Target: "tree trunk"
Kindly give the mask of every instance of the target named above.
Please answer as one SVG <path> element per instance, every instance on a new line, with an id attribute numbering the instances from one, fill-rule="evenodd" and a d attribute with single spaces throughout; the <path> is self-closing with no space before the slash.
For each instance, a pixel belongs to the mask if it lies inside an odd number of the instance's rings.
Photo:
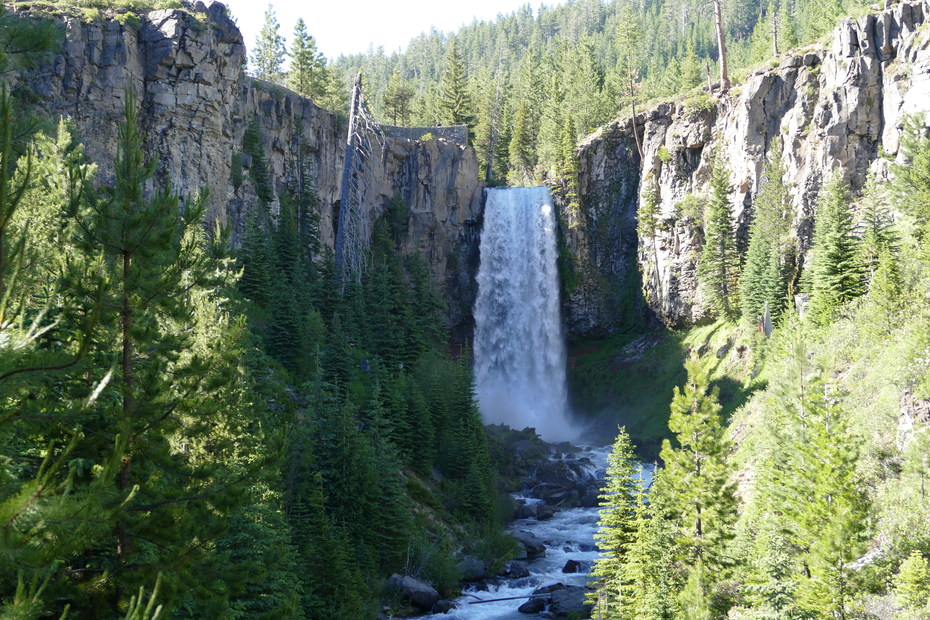
<path id="1" fill-rule="evenodd" d="M 729 90 L 730 86 L 727 65 L 727 56 L 723 26 L 722 5 L 721 7 L 722 0 L 713 0 L 714 4 L 715 23 L 718 45 L 720 68 L 720 85 L 721 91 L 725 92 Z"/>
<path id="2" fill-rule="evenodd" d="M 636 143 L 639 156 L 641 161 L 643 158 L 643 150 L 636 128 L 636 116 L 634 88 L 634 79 L 632 71 L 632 66 L 629 70 L 630 96 L 631 100 L 631 113 L 632 111 L 631 122 L 632 132 Z"/>
<path id="3" fill-rule="evenodd" d="M 779 55 L 778 34 L 778 15 L 777 11 L 773 11 L 772 19 L 773 37 L 773 42 L 774 54 L 776 57 Z"/>

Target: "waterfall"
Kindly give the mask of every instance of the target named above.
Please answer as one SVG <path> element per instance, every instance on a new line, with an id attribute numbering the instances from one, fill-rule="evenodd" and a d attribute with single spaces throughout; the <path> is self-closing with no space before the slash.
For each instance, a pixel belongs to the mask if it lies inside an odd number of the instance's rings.
<path id="1" fill-rule="evenodd" d="M 554 209 L 551 195 L 546 187 L 522 188 L 488 189 L 480 247 L 481 260 L 477 278 L 478 294 L 474 309 L 476 331 L 474 344 L 476 389 L 480 407 L 486 423 L 506 423 L 516 429 L 533 426 L 548 441 L 571 440 L 577 435 L 567 418 L 566 351 L 561 327 Z"/>

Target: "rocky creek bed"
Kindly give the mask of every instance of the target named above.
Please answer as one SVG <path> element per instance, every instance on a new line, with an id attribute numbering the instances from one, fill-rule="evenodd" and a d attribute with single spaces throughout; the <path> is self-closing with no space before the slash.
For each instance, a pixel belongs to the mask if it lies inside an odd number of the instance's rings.
<path id="1" fill-rule="evenodd" d="M 516 520 L 510 525 L 510 532 L 522 543 L 523 555 L 507 563 L 500 575 L 485 577 L 476 569 L 478 579 L 464 584 L 462 596 L 452 601 L 440 601 L 434 591 L 428 595 L 421 591 L 424 584 L 408 583 L 410 578 L 395 577 L 395 583 L 418 608 L 433 612 L 420 617 L 435 620 L 513 620 L 537 617 L 560 618 L 588 617 L 590 606 L 584 603 L 590 579 L 589 572 L 598 554 L 594 540 L 598 519 L 597 496 L 604 479 L 609 446 L 576 448 L 563 444 L 553 447 L 550 458 L 536 465 L 526 478 L 526 488 L 513 495 L 518 507 Z"/>

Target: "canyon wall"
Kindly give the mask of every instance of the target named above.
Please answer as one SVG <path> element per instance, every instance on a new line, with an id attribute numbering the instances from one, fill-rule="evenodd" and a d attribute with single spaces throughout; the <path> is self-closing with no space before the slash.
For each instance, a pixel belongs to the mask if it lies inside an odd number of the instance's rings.
<path id="1" fill-rule="evenodd" d="M 253 161 L 244 151 L 244 137 L 252 122 L 257 123 L 273 191 L 277 197 L 300 170 L 308 172 L 318 193 L 321 241 L 332 249 L 334 242 L 346 138 L 346 120 L 283 88 L 249 78 L 245 73 L 246 51 L 240 32 L 221 3 L 207 0 L 191 3 L 186 10 L 162 10 L 139 13 L 134 19 L 101 19 L 89 22 L 85 17 L 60 13 L 50 16 L 64 25 L 63 49 L 40 68 L 21 77 L 18 87 L 28 89 L 51 115 L 70 118 L 90 160 L 98 162 L 104 180 L 112 174 L 118 124 L 123 118 L 127 88 L 135 91 L 139 102 L 147 156 L 157 161 L 157 182 L 169 181 L 185 200 L 208 189 L 208 218 L 229 224 L 234 245 L 242 235 L 247 212 L 260 206 L 248 173 Z M 408 139 L 402 135 L 388 135 L 373 148 L 370 185 L 363 213 L 371 225 L 397 193 L 411 206 L 411 219 L 401 247 L 405 253 L 418 252 L 426 261 L 436 281 L 450 302 L 450 325 L 470 322 L 482 195 L 474 150 L 455 141 Z"/>
<path id="2" fill-rule="evenodd" d="M 575 336 L 624 329 L 617 311 L 619 298 L 635 311 L 627 288 L 639 278 L 647 308 L 639 320 L 658 320 L 672 327 L 705 319 L 709 310 L 697 284 L 697 264 L 703 234 L 685 199 L 690 195 L 707 196 L 713 154 L 719 147 L 728 160 L 736 234 L 745 241 L 752 215 L 752 202 L 761 185 L 765 159 L 778 146 L 791 190 L 797 238 L 802 253 L 809 249 L 816 198 L 825 181 L 838 177 L 859 191 L 871 171 L 878 181 L 887 180 L 889 165 L 899 155 L 899 142 L 905 116 L 930 110 L 930 30 L 924 25 L 930 17 L 930 2 L 903 2 L 840 24 L 826 46 L 811 46 L 785 54 L 766 68 L 757 70 L 724 95 L 706 93 L 656 107 L 637 116 L 635 127 L 642 141 L 643 157 L 639 157 L 629 116 L 604 127 L 584 141 L 581 148 L 583 206 L 580 231 L 567 234 L 579 271 L 586 274 L 566 302 L 566 315 Z M 654 180 L 660 202 L 660 222 L 655 234 L 637 240 L 635 218 L 640 192 L 647 179 Z"/>

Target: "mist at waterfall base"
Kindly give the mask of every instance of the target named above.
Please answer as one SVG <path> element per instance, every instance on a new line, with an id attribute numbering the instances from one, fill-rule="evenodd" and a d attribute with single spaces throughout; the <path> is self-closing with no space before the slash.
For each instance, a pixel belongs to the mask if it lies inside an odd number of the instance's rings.
<path id="1" fill-rule="evenodd" d="M 556 222 L 552 197 L 547 187 L 487 189 L 480 249 L 481 260 L 477 278 L 478 294 L 474 309 L 476 328 L 474 345 L 476 390 L 482 415 L 487 423 L 503 423 L 515 429 L 533 427 L 546 441 L 569 441 L 577 438 L 582 430 L 571 423 L 567 410 L 566 351 L 561 322 L 557 263 Z"/>

